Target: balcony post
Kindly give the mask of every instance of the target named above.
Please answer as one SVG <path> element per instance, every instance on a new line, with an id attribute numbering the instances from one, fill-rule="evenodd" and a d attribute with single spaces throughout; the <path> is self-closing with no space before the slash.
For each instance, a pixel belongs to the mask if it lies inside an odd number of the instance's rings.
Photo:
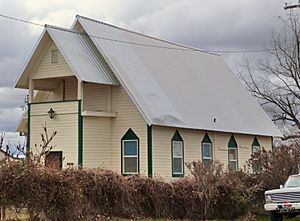
<path id="1" fill-rule="evenodd" d="M 34 82 L 32 78 L 29 78 L 29 103 L 32 103 L 34 99 Z"/>

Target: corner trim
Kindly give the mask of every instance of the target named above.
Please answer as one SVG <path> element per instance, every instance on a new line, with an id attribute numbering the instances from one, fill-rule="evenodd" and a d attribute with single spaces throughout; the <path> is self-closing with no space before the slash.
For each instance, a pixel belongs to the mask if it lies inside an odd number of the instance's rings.
<path id="1" fill-rule="evenodd" d="M 152 125 L 147 125 L 147 151 L 148 167 L 148 177 L 152 177 L 153 175 L 153 167 L 152 150 Z"/>
<path id="2" fill-rule="evenodd" d="M 83 135 L 83 117 L 81 115 L 81 100 L 78 100 L 78 166 L 81 167 L 83 166 Z"/>
<path id="3" fill-rule="evenodd" d="M 27 118 L 28 119 L 27 126 L 27 146 L 26 153 L 28 152 L 29 154 L 30 150 L 30 123 L 31 109 L 31 105 L 32 104 L 28 103 L 28 107 L 27 114 L 28 115 Z"/>

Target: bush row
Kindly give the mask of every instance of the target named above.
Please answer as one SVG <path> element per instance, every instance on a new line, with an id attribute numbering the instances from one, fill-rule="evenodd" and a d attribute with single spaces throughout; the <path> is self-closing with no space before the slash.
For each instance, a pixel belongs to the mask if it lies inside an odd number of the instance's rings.
<path id="1" fill-rule="evenodd" d="M 263 192 L 268 189 L 277 188 L 289 175 L 297 172 L 298 162 L 300 162 L 300 148 L 291 145 L 268 151 L 263 150 L 253 155 L 248 163 L 248 169 L 256 165 L 257 173 L 249 173 L 244 171 L 234 172 L 225 170 L 221 164 L 216 162 L 206 166 L 199 162 L 194 162 L 187 165 L 191 173 L 190 178 L 185 178 L 169 181 L 159 178 L 151 178 L 140 176 L 122 176 L 115 172 L 103 169 L 70 169 L 59 171 L 47 169 L 31 160 L 18 161 L 4 159 L 0 161 L 0 206 L 8 208 L 27 208 L 31 220 L 51 220 L 55 221 L 64 220 L 96 220 L 100 217 L 144 218 L 197 219 L 232 219 L 263 208 Z"/>
<path id="2" fill-rule="evenodd" d="M 130 218 L 142 218 L 146 217 L 157 218 L 169 218 L 176 219 L 187 218 L 196 219 L 219 218 L 231 219 L 245 213 L 247 206 L 243 190 L 244 186 L 240 184 L 243 176 L 229 172 L 224 172 L 220 164 L 216 163 L 207 168 L 199 162 L 188 165 L 193 172 L 194 178 L 185 178 L 170 182 L 157 178 L 149 178 L 141 176 L 130 176 L 124 177 L 113 171 L 101 169 L 92 170 L 84 169 L 69 169 L 61 171 L 49 170 L 24 161 L 11 161 L 1 160 L 0 165 L 0 203 L 2 207 L 19 208 L 27 208 L 32 220 L 94 220 L 102 216 Z"/>

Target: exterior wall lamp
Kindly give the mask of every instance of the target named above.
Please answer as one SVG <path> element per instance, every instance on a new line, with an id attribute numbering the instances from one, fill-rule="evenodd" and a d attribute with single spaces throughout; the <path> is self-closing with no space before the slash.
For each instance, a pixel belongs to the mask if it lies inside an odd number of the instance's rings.
<path id="1" fill-rule="evenodd" d="M 55 112 L 51 107 L 49 111 L 48 112 L 50 120 L 51 119 L 53 119 L 55 115 Z"/>

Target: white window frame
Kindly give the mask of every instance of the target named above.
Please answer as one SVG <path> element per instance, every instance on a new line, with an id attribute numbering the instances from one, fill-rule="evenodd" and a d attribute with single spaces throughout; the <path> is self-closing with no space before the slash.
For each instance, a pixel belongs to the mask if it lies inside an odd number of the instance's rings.
<path id="1" fill-rule="evenodd" d="M 183 141 L 173 140 L 172 143 L 172 174 L 175 175 L 183 175 L 184 173 L 184 155 L 183 150 L 184 152 L 183 145 Z M 181 149 L 182 155 L 180 156 L 174 156 L 174 143 L 180 143 L 181 145 Z M 181 172 L 175 172 L 174 169 L 174 163 L 173 165 L 174 159 L 181 159 Z"/>
<path id="2" fill-rule="evenodd" d="M 238 148 L 236 147 L 229 147 L 228 150 L 228 162 L 230 163 L 231 162 L 235 162 L 235 166 L 236 164 L 235 169 L 234 171 L 237 171 L 238 169 Z M 232 158 L 231 160 L 229 156 L 231 156 L 229 154 L 231 149 L 236 151 L 236 159 L 232 160 Z"/>
<path id="3" fill-rule="evenodd" d="M 128 175 L 137 174 L 139 173 L 139 143 L 137 139 L 131 139 L 129 140 L 122 140 L 122 159 L 123 157 L 122 162 L 122 174 Z M 137 159 L 136 172 L 124 172 L 126 171 L 125 168 L 125 158 L 135 158 Z M 136 142 L 137 154 L 135 155 L 125 155 L 125 142 L 132 142 L 132 141 Z"/>
<path id="4" fill-rule="evenodd" d="M 208 143 L 204 142 L 204 144 L 203 142 L 201 146 L 202 148 L 202 160 L 211 160 L 212 162 L 213 158 L 213 152 L 212 143 Z M 210 150 L 211 148 L 210 154 L 211 152 L 211 157 L 204 157 L 204 145 L 210 145 Z"/>

